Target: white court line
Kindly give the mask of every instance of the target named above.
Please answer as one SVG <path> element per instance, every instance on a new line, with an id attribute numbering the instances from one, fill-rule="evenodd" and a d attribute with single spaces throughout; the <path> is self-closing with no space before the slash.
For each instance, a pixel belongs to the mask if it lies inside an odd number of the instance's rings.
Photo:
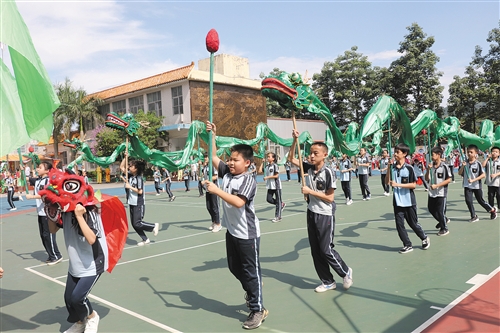
<path id="1" fill-rule="evenodd" d="M 475 285 L 461 295 L 449 304 L 443 309 L 430 318 L 425 322 L 414 330 L 412 333 L 417 333 L 421 332 L 443 316 L 464 299 L 471 294 L 485 283 L 499 272 L 500 272 L 500 266 L 488 274 L 488 278 L 481 282 Z"/>
<path id="2" fill-rule="evenodd" d="M 182 333 L 182 332 L 173 328 L 153 320 L 144 316 L 113 303 L 105 300 L 99 297 L 89 294 L 88 297 L 106 305 L 119 311 L 123 312 L 157 327 L 169 332 L 174 333 Z M 27 270 L 48 280 L 58 284 L 65 287 L 65 283 L 64 283 L 32 269 L 30 268 L 24 268 Z"/>

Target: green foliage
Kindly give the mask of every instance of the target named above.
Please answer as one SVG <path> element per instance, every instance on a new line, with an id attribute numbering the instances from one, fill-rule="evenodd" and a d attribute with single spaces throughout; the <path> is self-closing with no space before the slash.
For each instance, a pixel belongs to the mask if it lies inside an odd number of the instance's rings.
<path id="1" fill-rule="evenodd" d="M 427 37 L 423 30 L 417 23 L 413 23 L 411 26 L 407 27 L 408 33 L 400 44 L 398 51 L 402 56 L 390 64 L 389 71 L 391 74 L 389 87 L 384 87 L 384 89 L 390 88 L 388 92 L 404 108 L 410 119 L 414 119 L 423 109 L 431 109 L 435 111 L 441 111 L 442 92 L 444 87 L 440 85 L 439 80 L 443 73 L 437 71 L 436 65 L 439 61 L 439 58 L 431 49 L 435 41 L 433 36 Z"/>
<path id="2" fill-rule="evenodd" d="M 334 62 L 325 62 L 320 74 L 313 74 L 314 83 L 313 88 L 323 102 L 330 110 L 336 121 L 339 126 L 345 126 L 352 121 L 361 124 L 370 107 L 375 103 L 378 92 L 376 89 L 376 73 L 367 57 L 357 52 L 357 46 L 353 46 L 350 50 L 344 52 L 344 54 L 337 57 Z"/>
<path id="3" fill-rule="evenodd" d="M 137 114 L 134 115 L 136 121 L 145 124 L 140 127 L 138 132 L 138 136 L 143 143 L 150 148 L 158 149 L 158 144 L 157 140 L 159 136 L 160 137 L 165 140 L 168 140 L 168 134 L 163 131 L 158 133 L 158 129 L 163 125 L 163 117 L 159 117 L 153 111 L 146 112 L 139 110 Z"/>
<path id="4" fill-rule="evenodd" d="M 113 130 L 109 128 L 105 127 L 96 135 L 97 146 L 97 157 L 106 157 L 111 155 L 118 145 L 119 145 L 125 141 L 125 138 L 123 137 L 121 132 Z"/>

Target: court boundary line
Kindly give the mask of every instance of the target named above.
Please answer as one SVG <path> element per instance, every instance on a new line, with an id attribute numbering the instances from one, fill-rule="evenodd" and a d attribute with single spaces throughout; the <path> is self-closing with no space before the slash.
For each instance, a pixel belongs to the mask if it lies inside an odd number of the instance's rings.
<path id="1" fill-rule="evenodd" d="M 135 312 L 118 305 L 99 297 L 89 293 L 88 297 L 106 305 L 119 311 L 123 312 L 143 321 L 169 332 L 174 333 L 181 333 L 183 332 L 176 329 L 158 322 Z M 48 280 L 62 286 L 67 286 L 64 282 L 59 281 L 49 276 L 32 269 L 29 266 L 26 270 Z"/>
<path id="2" fill-rule="evenodd" d="M 426 321 L 414 330 L 413 329 L 412 333 L 417 333 L 421 332 L 437 321 L 468 296 L 478 289 L 492 278 L 498 273 L 500 272 L 500 265 L 490 273 L 484 281 L 476 284 L 472 287 L 463 293 L 444 308 Z"/>

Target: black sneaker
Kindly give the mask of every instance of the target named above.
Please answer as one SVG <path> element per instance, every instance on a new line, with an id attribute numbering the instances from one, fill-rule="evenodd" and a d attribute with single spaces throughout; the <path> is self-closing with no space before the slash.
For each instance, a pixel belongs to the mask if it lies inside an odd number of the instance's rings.
<path id="1" fill-rule="evenodd" d="M 243 324 L 243 328 L 248 329 L 253 329 L 258 328 L 267 317 L 268 315 L 268 310 L 264 308 L 262 311 L 252 311 L 249 315 L 247 319 Z"/>
<path id="2" fill-rule="evenodd" d="M 423 250 L 427 250 L 430 246 L 430 238 L 428 236 L 423 240 L 422 241 L 422 248 Z"/>
<path id="3" fill-rule="evenodd" d="M 479 219 L 477 215 L 476 215 L 467 221 L 471 222 L 469 223 L 473 223 L 479 221 Z"/>
<path id="4" fill-rule="evenodd" d="M 439 236 L 444 236 L 449 234 L 449 231 L 447 230 L 441 230 L 436 234 Z"/>
<path id="5" fill-rule="evenodd" d="M 497 211 L 498 211 L 496 207 L 493 207 L 493 209 L 490 213 L 490 219 L 493 220 L 497 218 Z"/>
<path id="6" fill-rule="evenodd" d="M 400 251 L 399 249 L 399 253 L 404 254 L 408 253 L 413 251 L 413 250 L 412 246 L 407 246 L 403 247 Z"/>

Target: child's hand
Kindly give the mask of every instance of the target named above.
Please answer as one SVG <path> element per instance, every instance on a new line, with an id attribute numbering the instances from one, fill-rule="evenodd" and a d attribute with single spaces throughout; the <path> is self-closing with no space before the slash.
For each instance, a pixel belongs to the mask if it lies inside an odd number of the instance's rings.
<path id="1" fill-rule="evenodd" d="M 34 199 L 34 195 L 28 194 L 26 194 L 26 199 Z"/>
<path id="2" fill-rule="evenodd" d="M 303 186 L 301 189 L 302 194 L 308 195 L 309 194 L 314 191 L 311 190 L 313 189 L 311 189 L 307 186 Z"/>
<path id="3" fill-rule="evenodd" d="M 298 130 L 294 129 L 292 131 L 292 136 L 293 138 L 297 138 L 299 137 L 299 133 Z"/>
<path id="4" fill-rule="evenodd" d="M 212 132 L 214 136 L 216 132 L 216 125 L 214 123 L 210 123 L 208 120 L 206 124 L 207 132 L 213 131 Z"/>
<path id="5" fill-rule="evenodd" d="M 84 206 L 80 204 L 77 204 L 74 213 L 75 211 L 75 216 L 79 217 L 83 216 L 86 212 L 86 210 Z"/>

